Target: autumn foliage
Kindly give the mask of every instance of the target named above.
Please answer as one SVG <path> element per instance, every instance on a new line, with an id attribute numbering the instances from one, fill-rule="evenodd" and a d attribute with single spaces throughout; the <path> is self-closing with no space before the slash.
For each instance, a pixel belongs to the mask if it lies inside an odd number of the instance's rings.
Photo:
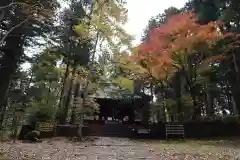
<path id="1" fill-rule="evenodd" d="M 210 48 L 215 44 L 216 40 L 224 38 L 219 29 L 220 22 L 213 22 L 206 24 L 202 25 L 197 23 L 196 16 L 192 13 L 183 13 L 170 17 L 166 23 L 152 30 L 147 40 L 137 47 L 135 53 L 132 57 L 135 61 L 147 64 L 147 65 L 153 76 L 159 79 L 163 79 L 164 78 L 171 73 L 176 71 L 177 67 L 174 62 L 174 57 L 179 56 L 190 56 L 188 55 L 204 52 Z M 224 58 L 221 55 L 216 58 Z"/>

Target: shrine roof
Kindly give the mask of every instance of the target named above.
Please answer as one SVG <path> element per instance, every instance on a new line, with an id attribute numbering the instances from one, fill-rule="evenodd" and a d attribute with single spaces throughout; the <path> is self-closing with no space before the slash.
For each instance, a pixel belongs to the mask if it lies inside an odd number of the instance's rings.
<path id="1" fill-rule="evenodd" d="M 134 93 L 128 89 L 123 88 L 118 85 L 119 84 L 109 83 L 103 83 L 105 84 L 101 84 L 97 91 L 92 95 L 91 96 L 95 98 L 102 99 L 111 99 L 116 100 L 133 99 L 141 99 L 145 96 L 141 95 L 139 95 Z"/>

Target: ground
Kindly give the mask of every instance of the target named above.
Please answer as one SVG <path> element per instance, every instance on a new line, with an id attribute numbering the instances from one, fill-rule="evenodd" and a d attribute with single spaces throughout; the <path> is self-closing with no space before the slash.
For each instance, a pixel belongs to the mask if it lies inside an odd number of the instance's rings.
<path id="1" fill-rule="evenodd" d="M 45 140 L 41 143 L 23 143 L 19 142 L 13 143 L 1 143 L 0 150 L 1 148 L 1 153 L 6 153 L 14 160 L 18 157 L 23 157 L 20 159 L 25 160 L 35 159 L 38 160 L 85 160 L 179 160 L 185 160 L 203 159 L 212 160 L 221 159 L 225 160 L 230 159 L 237 159 L 239 153 L 240 157 L 240 146 L 236 141 L 232 141 L 232 143 L 225 143 L 225 141 L 172 141 L 142 140 L 132 140 L 125 138 L 114 138 L 102 137 L 96 138 L 92 137 L 83 142 L 84 143 L 70 141 L 66 139 L 61 138 L 57 138 Z"/>

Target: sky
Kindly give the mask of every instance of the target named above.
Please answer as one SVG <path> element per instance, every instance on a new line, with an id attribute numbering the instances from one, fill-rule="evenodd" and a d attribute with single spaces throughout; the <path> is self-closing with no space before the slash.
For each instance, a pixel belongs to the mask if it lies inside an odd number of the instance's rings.
<path id="1" fill-rule="evenodd" d="M 127 1 L 128 17 L 128 22 L 124 27 L 128 33 L 134 36 L 135 38 L 135 42 L 134 40 L 133 44 L 139 44 L 143 31 L 147 25 L 148 23 L 148 21 L 151 17 L 164 12 L 164 10 L 172 6 L 178 8 L 179 8 L 183 7 L 186 2 L 188 2 L 188 0 L 129 0 Z"/>

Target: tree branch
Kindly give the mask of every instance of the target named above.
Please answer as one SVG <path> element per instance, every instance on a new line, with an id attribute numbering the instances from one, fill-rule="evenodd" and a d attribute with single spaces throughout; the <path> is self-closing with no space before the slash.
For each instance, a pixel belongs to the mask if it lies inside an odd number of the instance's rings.
<path id="1" fill-rule="evenodd" d="M 7 8 L 13 5 L 14 4 L 13 0 L 10 4 L 4 6 L 0 6 L 0 10 L 1 9 Z"/>
<path id="2" fill-rule="evenodd" d="M 25 20 L 14 26 L 8 31 L 7 32 L 1 40 L 0 39 L 0 44 L 2 44 L 8 35 L 15 29 L 28 21 L 32 16 L 29 16 L 29 17 L 25 19 Z"/>
<path id="3" fill-rule="evenodd" d="M 18 5 L 16 4 L 22 5 L 26 5 L 26 3 L 17 2 L 13 2 L 13 1 L 7 5 L 3 6 L 0 6 L 0 10 L 3 9 L 10 7 L 13 5 Z"/>

